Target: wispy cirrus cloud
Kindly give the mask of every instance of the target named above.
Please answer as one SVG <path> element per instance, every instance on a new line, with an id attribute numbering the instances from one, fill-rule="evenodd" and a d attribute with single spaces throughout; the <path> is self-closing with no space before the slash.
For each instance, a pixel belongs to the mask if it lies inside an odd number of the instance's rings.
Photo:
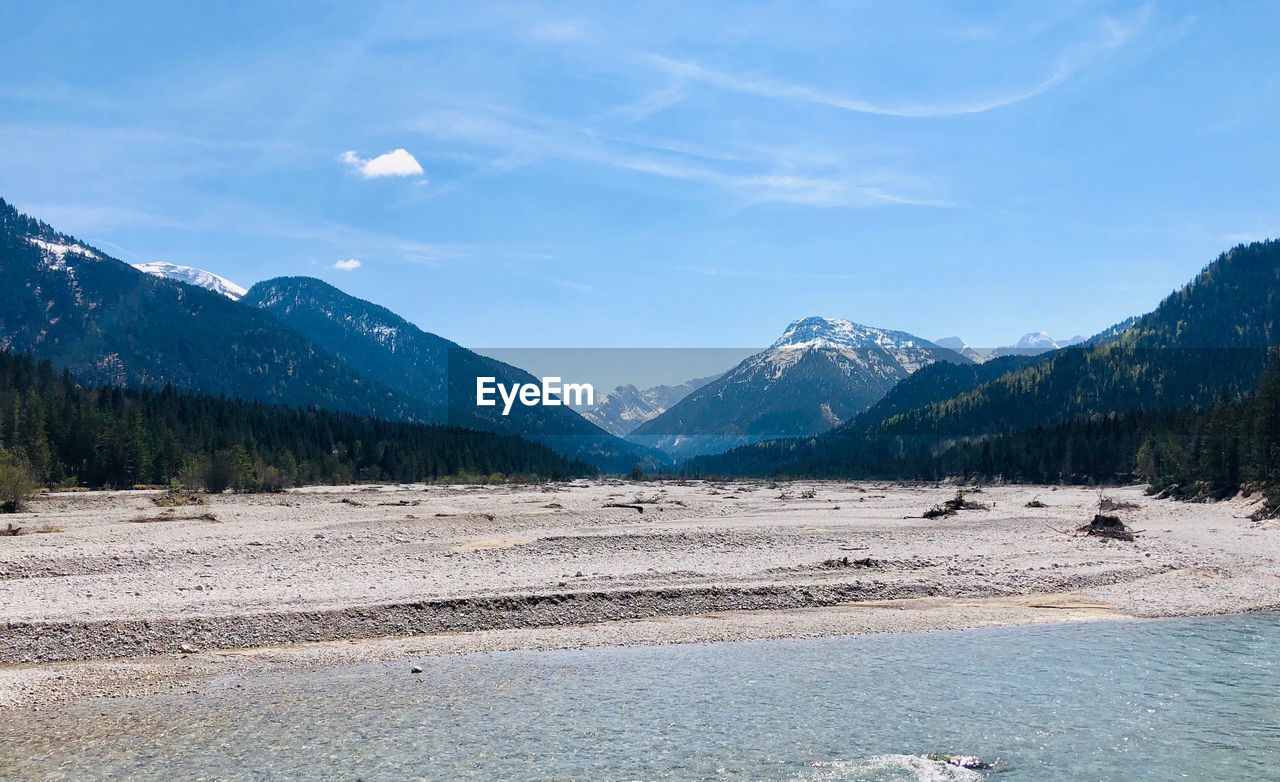
<path id="1" fill-rule="evenodd" d="M 666 86 L 648 93 L 631 102 L 613 108 L 597 115 L 597 119 L 610 119 L 614 118 L 633 123 L 646 119 L 684 101 L 687 95 L 687 87 L 683 79 L 678 79 Z"/>
<path id="2" fill-rule="evenodd" d="M 595 286 L 568 279 L 556 279 L 558 285 L 569 290 L 580 293 L 590 293 L 596 290 Z"/>
<path id="3" fill-rule="evenodd" d="M 653 53 L 642 55 L 642 61 L 680 82 L 696 83 L 731 92 L 773 99 L 803 102 L 857 113 L 904 118 L 931 118 L 983 113 L 1018 103 L 1042 94 L 1061 84 L 1080 71 L 1104 59 L 1137 36 L 1147 26 L 1151 13 L 1150 5 L 1145 5 L 1125 19 L 1105 14 L 1099 21 L 1095 36 L 1064 48 L 1051 71 L 1032 84 L 994 95 L 957 101 L 917 102 L 882 102 L 840 94 L 804 84 L 767 77 L 743 75 L 711 68 L 697 62 Z"/>
<path id="4" fill-rule="evenodd" d="M 589 26 L 583 21 L 578 19 L 555 19 L 540 21 L 520 31 L 518 37 L 530 43 L 545 44 L 559 44 L 580 42 L 590 38 Z"/>
<path id="5" fill-rule="evenodd" d="M 674 267 L 677 272 L 692 273 L 710 277 L 787 280 L 866 281 L 868 274 L 834 273 L 820 271 L 771 269 L 765 270 L 728 266 L 683 265 Z"/>
<path id="6" fill-rule="evenodd" d="M 897 177 L 883 170 L 864 176 L 846 170 L 802 171 L 774 160 L 736 156 L 716 150 L 704 151 L 693 145 L 638 138 L 617 139 L 594 130 L 549 119 L 502 111 L 486 112 L 449 111 L 427 114 L 411 126 L 435 140 L 486 147 L 499 153 L 492 165 L 494 171 L 506 171 L 544 161 L 577 162 L 642 174 L 657 178 L 703 184 L 728 193 L 740 204 L 785 204 L 821 207 L 866 207 L 892 204 L 937 207 L 954 206 L 950 201 L 920 191 L 921 177 Z M 910 190 L 895 189 L 895 180 L 910 185 Z"/>

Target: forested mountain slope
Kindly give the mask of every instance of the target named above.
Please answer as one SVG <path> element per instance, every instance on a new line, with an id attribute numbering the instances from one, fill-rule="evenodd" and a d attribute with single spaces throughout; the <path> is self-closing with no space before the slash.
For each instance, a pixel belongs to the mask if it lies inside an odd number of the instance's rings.
<path id="1" fill-rule="evenodd" d="M 392 418 L 413 417 L 413 404 L 368 379 L 269 316 L 205 289 L 153 277 L 15 210 L 0 199 L 0 348 L 50 359 L 86 383 L 161 387 L 168 384 L 194 392 L 305 406 L 309 405 Z"/>
<path id="2" fill-rule="evenodd" d="M 586 465 L 564 459 L 546 447 L 512 437 L 450 427 L 397 423 L 346 414 L 179 393 L 170 386 L 160 390 L 84 387 L 47 362 L 0 351 L 0 450 L 23 461 L 39 483 L 124 487 L 180 480 L 193 488 L 261 490 L 312 483 L 348 483 L 354 481 L 420 481 L 454 477 L 484 478 L 492 475 L 558 478 L 591 473 Z"/>
<path id="3" fill-rule="evenodd" d="M 541 382 L 528 372 L 467 349 L 447 339 L 425 331 L 386 308 L 348 294 L 320 280 L 306 277 L 283 277 L 256 283 L 242 299 L 241 304 L 268 314 L 289 329 L 298 332 L 369 379 L 414 402 L 419 415 L 430 421 L 511 434 L 540 441 L 561 453 L 586 460 L 610 471 L 626 471 L 639 462 L 652 466 L 666 461 L 661 455 L 622 440 L 595 425 L 566 405 L 514 405 L 506 416 L 499 407 L 477 407 L 475 397 L 476 377 L 492 377 L 505 385 Z"/>
<path id="4" fill-rule="evenodd" d="M 953 436 L 1015 431 L 1092 414 L 1205 406 L 1222 396 L 1237 398 L 1253 389 L 1264 366 L 1266 348 L 1280 340 L 1280 242 L 1272 240 L 1237 247 L 1219 257 L 1186 286 L 1120 334 L 1099 344 L 1053 352 L 1044 362 L 998 377 L 970 391 L 885 420 L 883 432 Z"/>

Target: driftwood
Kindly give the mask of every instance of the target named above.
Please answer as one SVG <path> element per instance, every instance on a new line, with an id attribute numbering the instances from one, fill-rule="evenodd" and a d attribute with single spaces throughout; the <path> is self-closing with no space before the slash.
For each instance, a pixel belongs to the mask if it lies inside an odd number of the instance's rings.
<path id="1" fill-rule="evenodd" d="M 633 509 L 640 513 L 644 513 L 644 507 L 638 504 L 616 503 L 607 503 L 602 506 L 605 508 L 620 508 Z"/>
<path id="2" fill-rule="evenodd" d="M 207 512 L 196 515 L 175 515 L 168 512 L 155 516 L 146 516 L 127 519 L 131 523 L 137 523 L 141 524 L 152 523 L 190 521 L 204 521 L 214 523 L 219 523 L 219 521 L 213 513 Z"/>
<path id="3" fill-rule="evenodd" d="M 1107 538 L 1127 542 L 1134 542 L 1136 538 L 1136 533 L 1125 525 L 1119 517 L 1111 515 L 1096 514 L 1092 521 L 1078 528 L 1076 531 L 1090 536 Z"/>
<path id="4" fill-rule="evenodd" d="M 882 563 L 879 561 L 869 557 L 857 559 L 852 559 L 847 556 L 825 560 L 820 567 L 831 569 L 844 568 L 872 568 L 879 567 Z"/>
<path id="5" fill-rule="evenodd" d="M 203 496 L 195 492 L 179 488 L 171 488 L 159 495 L 152 497 L 152 501 L 156 506 L 168 508 L 198 505 L 202 505 L 206 502 Z"/>
<path id="6" fill-rule="evenodd" d="M 962 510 L 985 510 L 990 509 L 987 505 L 969 500 L 965 498 L 965 493 L 962 489 L 956 493 L 955 497 L 924 512 L 922 518 L 929 519 L 949 517 Z"/>
<path id="7" fill-rule="evenodd" d="M 1108 497 L 1102 497 L 1099 501 L 1099 506 L 1098 508 L 1100 512 L 1109 512 L 1129 510 L 1138 510 L 1142 507 L 1135 502 L 1124 500 L 1118 500 Z"/>

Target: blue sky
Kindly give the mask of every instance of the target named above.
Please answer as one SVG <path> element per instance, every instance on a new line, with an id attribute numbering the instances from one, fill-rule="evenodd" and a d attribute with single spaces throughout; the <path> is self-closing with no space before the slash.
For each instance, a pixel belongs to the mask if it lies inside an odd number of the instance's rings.
<path id="1" fill-rule="evenodd" d="M 246 285 L 275 275 L 312 274 L 399 312 L 425 328 L 473 346 L 690 347 L 768 345 L 790 320 L 810 314 L 833 315 L 934 338 L 957 333 L 975 345 L 1007 344 L 1028 330 L 1088 334 L 1152 306 L 1232 243 L 1280 233 L 1280 179 L 1274 171 L 1280 100 L 1279 6 L 1270 2 L 751 3 L 362 3 L 274 2 L 216 4 L 0 2 L 0 196 L 130 262 L 164 260 L 207 268 Z"/>

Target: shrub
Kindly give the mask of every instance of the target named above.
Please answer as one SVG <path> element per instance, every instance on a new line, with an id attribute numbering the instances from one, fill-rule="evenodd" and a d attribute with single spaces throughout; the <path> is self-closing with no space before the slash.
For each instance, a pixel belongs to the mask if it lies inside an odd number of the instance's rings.
<path id="1" fill-rule="evenodd" d="M 11 513 L 19 511 L 25 503 L 35 492 L 38 487 L 32 471 L 24 459 L 0 448 L 0 512 Z"/>
<path id="2" fill-rule="evenodd" d="M 273 466 L 263 466 L 259 472 L 255 488 L 257 492 L 272 493 L 284 492 L 288 485 L 288 480 L 283 471 Z"/>

